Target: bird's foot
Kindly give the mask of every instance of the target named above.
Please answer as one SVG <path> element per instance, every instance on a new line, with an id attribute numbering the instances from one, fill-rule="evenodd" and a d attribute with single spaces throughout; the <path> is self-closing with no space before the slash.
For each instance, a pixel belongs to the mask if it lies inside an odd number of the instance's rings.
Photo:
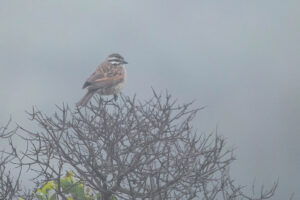
<path id="1" fill-rule="evenodd" d="M 113 97 L 114 101 L 116 101 L 118 100 L 118 95 L 116 94 L 114 94 L 114 99 Z"/>

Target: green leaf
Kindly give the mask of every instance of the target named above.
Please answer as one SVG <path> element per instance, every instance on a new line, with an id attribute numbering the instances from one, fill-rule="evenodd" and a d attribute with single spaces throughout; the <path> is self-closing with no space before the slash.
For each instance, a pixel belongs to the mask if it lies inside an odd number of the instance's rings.
<path id="1" fill-rule="evenodd" d="M 40 200 L 47 200 L 45 196 L 44 198 L 44 195 L 37 193 L 35 193 L 35 196 Z"/>
<path id="2" fill-rule="evenodd" d="M 110 200 L 117 200 L 117 198 L 113 195 L 111 195 Z"/>
<path id="3" fill-rule="evenodd" d="M 56 194 L 55 194 L 51 195 L 52 196 L 48 199 L 51 200 L 56 200 Z"/>
<path id="4" fill-rule="evenodd" d="M 40 190 L 41 193 L 47 195 L 49 191 L 53 189 L 55 186 L 53 181 L 50 181 L 45 184 L 43 186 Z"/>

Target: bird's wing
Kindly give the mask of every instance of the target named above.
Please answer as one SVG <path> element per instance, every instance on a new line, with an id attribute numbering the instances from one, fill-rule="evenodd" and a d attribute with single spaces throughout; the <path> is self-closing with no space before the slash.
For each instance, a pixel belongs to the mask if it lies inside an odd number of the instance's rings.
<path id="1" fill-rule="evenodd" d="M 82 88 L 84 89 L 85 88 L 91 85 L 94 81 L 98 79 L 105 78 L 105 74 L 97 72 L 96 70 L 91 76 L 87 79 Z"/>
<path id="2" fill-rule="evenodd" d="M 115 66 L 108 64 L 104 65 L 100 65 L 94 73 L 89 77 L 85 83 L 84 82 L 83 88 L 89 87 L 89 90 L 92 90 L 101 88 L 106 87 L 110 87 L 115 85 L 123 81 L 124 81 L 125 76 L 125 72 L 123 68 L 124 67 Z"/>

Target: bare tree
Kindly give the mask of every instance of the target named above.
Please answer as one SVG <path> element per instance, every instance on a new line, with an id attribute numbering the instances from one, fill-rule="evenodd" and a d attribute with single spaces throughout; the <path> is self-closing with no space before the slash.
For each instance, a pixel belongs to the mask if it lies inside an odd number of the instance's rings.
<path id="1" fill-rule="evenodd" d="M 145 102 L 141 102 L 122 95 L 119 102 L 105 101 L 100 98 L 94 103 L 85 108 L 78 108 L 73 111 L 67 106 L 57 107 L 59 111 L 52 117 L 44 115 L 41 111 L 34 109 L 29 114 L 32 119 L 41 128 L 35 132 L 22 128 L 27 134 L 26 140 L 29 144 L 30 150 L 25 154 L 27 162 L 21 164 L 26 165 L 37 174 L 35 178 L 37 182 L 53 180 L 59 181 L 66 170 L 73 170 L 76 176 L 87 185 L 97 191 L 101 192 L 104 200 L 109 199 L 111 195 L 115 195 L 118 199 L 201 199 L 211 200 L 219 198 L 228 199 L 267 199 L 274 195 L 276 184 L 268 191 L 263 191 L 256 197 L 244 195 L 240 186 L 234 186 L 233 181 L 229 175 L 228 169 L 234 158 L 231 150 L 225 148 L 225 139 L 217 135 L 210 135 L 206 136 L 198 133 L 193 129 L 192 122 L 196 114 L 201 109 L 192 109 L 192 103 L 179 105 L 167 94 L 166 96 L 158 95 L 154 92 L 153 98 Z M 66 199 L 59 190 L 61 198 Z"/>
<path id="2" fill-rule="evenodd" d="M 60 186 L 61 177 L 68 171 L 72 170 L 76 178 L 95 191 L 101 192 L 103 200 L 108 200 L 112 195 L 119 199 L 163 199 L 198 199 L 213 200 L 218 199 L 235 200 L 239 199 L 258 200 L 271 198 L 274 194 L 277 184 L 276 182 L 269 191 L 261 190 L 261 194 L 249 196 L 245 195 L 240 186 L 236 186 L 229 175 L 229 168 L 234 159 L 233 152 L 225 146 L 225 139 L 217 134 L 204 135 L 197 132 L 193 127 L 193 120 L 200 109 L 193 109 L 192 103 L 179 105 L 169 94 L 159 95 L 153 92 L 153 98 L 143 102 L 122 95 L 118 102 L 104 100 L 96 97 L 94 102 L 83 108 L 70 109 L 67 105 L 62 105 L 53 116 L 48 116 L 35 108 L 28 114 L 33 122 L 37 125 L 37 129 L 31 130 L 19 127 L 22 131 L 22 137 L 27 143 L 28 148 L 24 151 L 22 155 L 14 154 L 18 159 L 19 166 L 26 166 L 30 173 L 34 174 L 33 180 L 37 185 L 53 180 L 58 182 L 57 193 L 60 199 L 67 199 Z"/>

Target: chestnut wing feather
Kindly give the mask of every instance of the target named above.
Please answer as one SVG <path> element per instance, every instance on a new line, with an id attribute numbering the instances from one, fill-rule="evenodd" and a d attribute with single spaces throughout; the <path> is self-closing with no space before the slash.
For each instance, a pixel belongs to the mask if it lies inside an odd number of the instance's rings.
<path id="1" fill-rule="evenodd" d="M 104 87 L 110 87 L 115 85 L 123 81 L 125 76 L 125 72 L 123 68 L 121 67 L 110 65 L 100 65 L 96 71 L 90 76 L 84 84 L 83 87 L 84 88 L 88 87 L 89 90 L 93 90 L 98 89 Z"/>

